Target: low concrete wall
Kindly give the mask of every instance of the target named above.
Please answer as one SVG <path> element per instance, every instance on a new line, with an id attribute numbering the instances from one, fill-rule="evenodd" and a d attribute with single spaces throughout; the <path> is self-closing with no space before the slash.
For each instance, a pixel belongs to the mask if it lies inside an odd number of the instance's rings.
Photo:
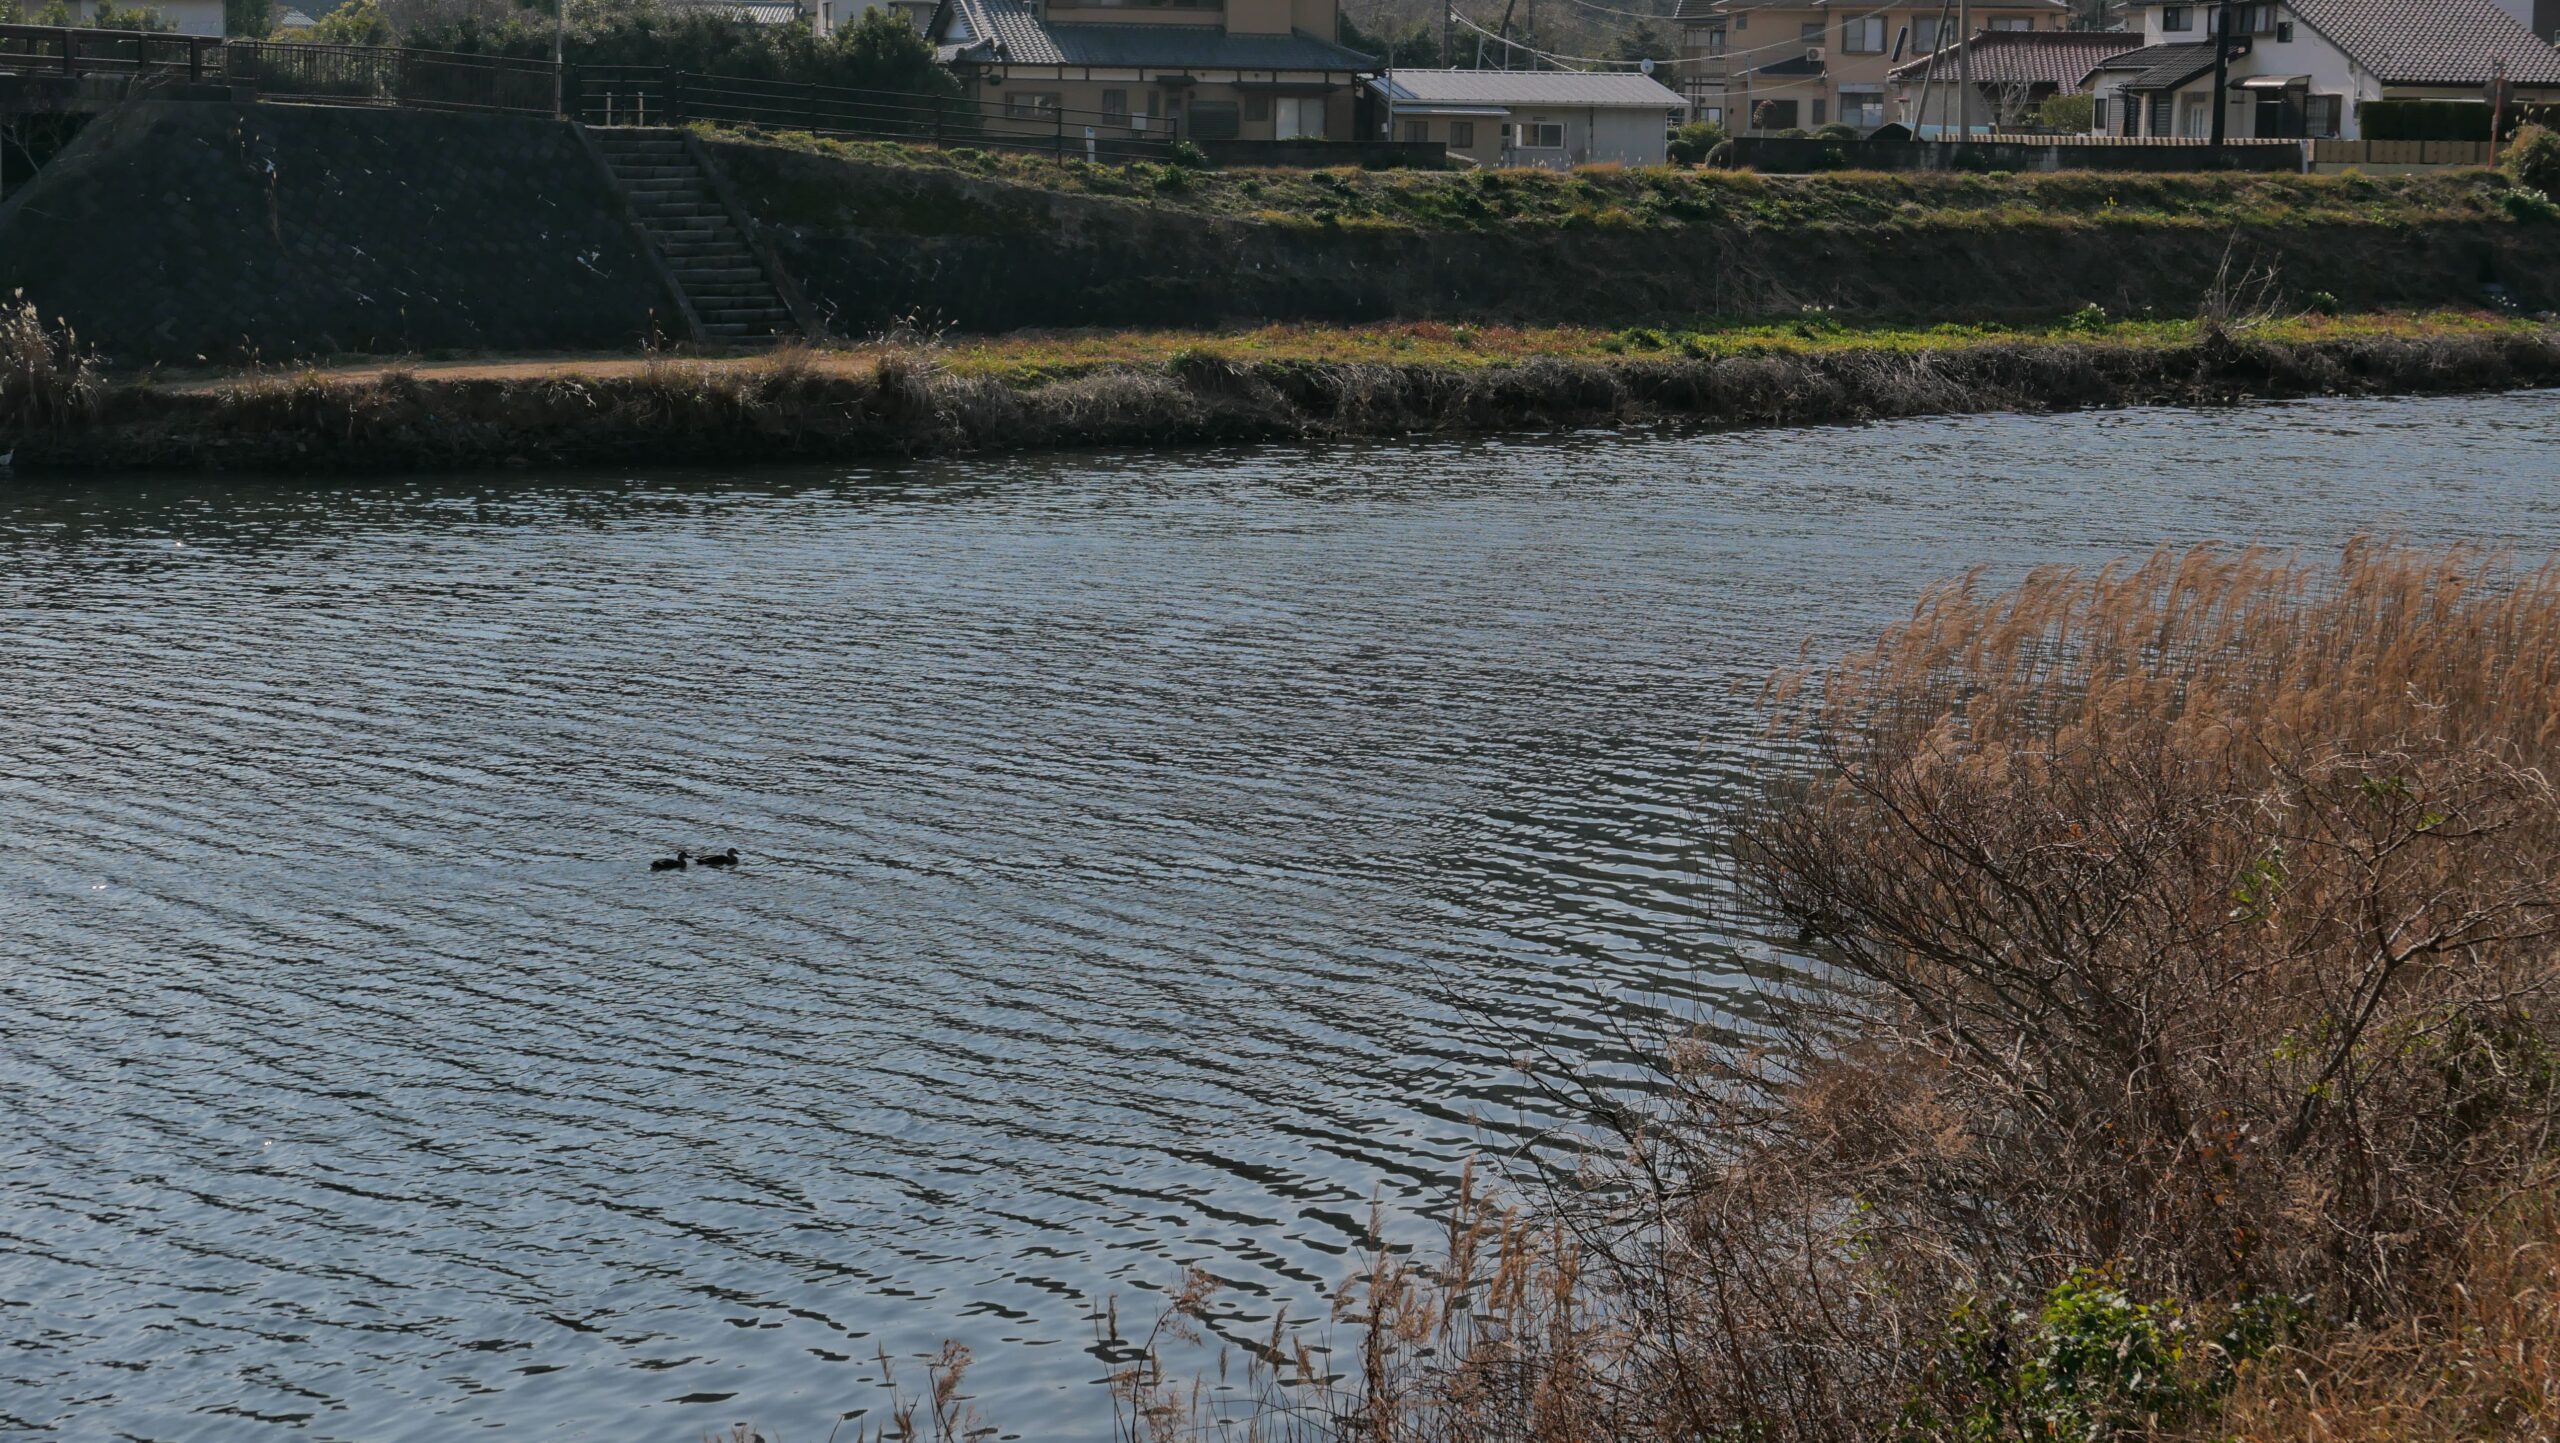
<path id="1" fill-rule="evenodd" d="M 541 118 L 157 100 L 129 103 L 102 116 L 0 209 L 0 277 L 120 365 L 459 350 L 531 351 L 629 347 L 673 310 L 595 165 L 568 126 Z"/>
<path id="2" fill-rule="evenodd" d="M 2045 144 L 1981 141 L 1853 141 L 1812 138 L 1745 136 L 1732 140 L 1734 165 L 1770 173 L 1797 174 L 1829 170 L 2043 171 L 2076 170 L 2136 172 L 2237 171 L 2298 174 L 2304 167 L 2301 144 L 2235 143 L 2217 151 L 2210 146 L 2166 144 Z"/>
<path id="3" fill-rule="evenodd" d="M 1377 169 L 1448 169 L 1450 164 L 1444 142 L 1290 140 L 1286 141 L 1229 140 L 1196 142 L 1212 162 L 1222 167 L 1261 167 L 1314 169 L 1349 166 Z"/>

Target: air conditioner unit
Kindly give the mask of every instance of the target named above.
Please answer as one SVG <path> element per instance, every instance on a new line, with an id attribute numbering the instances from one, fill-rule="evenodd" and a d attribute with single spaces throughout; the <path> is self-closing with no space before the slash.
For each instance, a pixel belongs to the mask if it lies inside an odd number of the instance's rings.
<path id="1" fill-rule="evenodd" d="M 1818 64 L 1825 62 L 1826 50 L 1821 46 L 1808 46 L 1805 52 L 1805 59 L 1810 62 Z"/>

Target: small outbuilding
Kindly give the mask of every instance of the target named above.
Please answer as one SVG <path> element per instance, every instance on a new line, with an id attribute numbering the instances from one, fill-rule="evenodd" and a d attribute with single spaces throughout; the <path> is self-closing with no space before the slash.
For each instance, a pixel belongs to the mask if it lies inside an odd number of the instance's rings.
<path id="1" fill-rule="evenodd" d="M 1417 143 L 1442 142 L 1453 159 L 1485 165 L 1562 169 L 1589 163 L 1664 164 L 1669 130 L 1686 109 L 1681 97 L 1647 75 L 1623 72 L 1551 72 L 1393 69 L 1370 82 L 1380 139 Z"/>

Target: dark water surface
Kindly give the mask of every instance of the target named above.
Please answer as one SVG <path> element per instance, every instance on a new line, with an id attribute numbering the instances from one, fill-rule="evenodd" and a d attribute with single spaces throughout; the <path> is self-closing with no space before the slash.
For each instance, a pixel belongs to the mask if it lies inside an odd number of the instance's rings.
<path id="1" fill-rule="evenodd" d="M 1731 688 L 1794 653 L 1864 635 L 1951 571 L 2101 559 L 2207 537 L 2327 547 L 2361 528 L 2560 547 L 2556 398 L 2534 396 L 1907 423 L 1863 429 L 967 462 L 879 470 L 353 482 L 17 483 L 0 509 L 0 1435 L 74 1439 L 684 1439 L 749 1416 L 799 1441 L 880 1400 L 872 1357 L 969 1341 L 983 1410 L 1014 1434 L 1094 1438 L 1107 1426 L 1091 1314 L 1202 1263 L 1228 1281 L 1234 1330 L 1320 1309 L 1375 1196 L 1408 1215 L 1439 1198 L 1464 1152 L 1532 1124 L 1488 1020 L 1603 1059 L 1627 1010 L 1717 1004 L 1761 955 L 1710 916 L 1696 862 L 1718 800 L 1748 778 L 1752 722 Z M 738 873 L 650 876 L 644 860 L 680 844 L 739 847 Z"/>

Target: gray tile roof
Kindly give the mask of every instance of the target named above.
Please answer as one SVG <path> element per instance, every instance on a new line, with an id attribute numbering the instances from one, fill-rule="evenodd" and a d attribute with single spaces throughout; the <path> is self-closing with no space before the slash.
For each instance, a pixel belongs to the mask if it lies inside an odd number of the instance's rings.
<path id="1" fill-rule="evenodd" d="M 2124 90 L 2151 91 L 2176 88 L 2211 70 L 2215 61 L 2215 45 L 2208 41 L 2168 43 L 2137 48 L 2101 59 L 2085 73 L 2132 71 L 2132 76 L 2121 83 Z M 2235 59 L 2250 53 L 2247 38 L 2234 37 L 2231 53 Z"/>
<path id="2" fill-rule="evenodd" d="M 1399 101 L 1496 107 L 1536 105 L 1664 109 L 1684 106 L 1682 98 L 1647 75 L 1628 72 L 1549 72 L 1393 69 L 1379 86 Z"/>
<path id="3" fill-rule="evenodd" d="M 940 0 L 931 25 L 934 38 L 941 42 L 948 19 L 955 14 L 966 23 L 973 39 L 957 44 L 937 44 L 937 55 L 946 62 L 1048 65 L 1355 72 L 1373 72 L 1381 67 L 1376 57 L 1303 34 L 1233 34 L 1217 27 L 1134 24 L 1046 24 L 1024 0 Z"/>
<path id="4" fill-rule="evenodd" d="M 1919 80 L 1934 65 L 1941 66 L 1941 80 L 1958 74 L 1959 51 L 1971 51 L 1971 68 L 1976 84 L 2051 84 L 2063 89 L 2076 89 L 2095 66 L 2109 57 L 2140 48 L 2140 36 L 2129 32 L 2047 31 L 1986 31 L 1977 33 L 1961 47 L 1943 47 L 1937 53 L 1894 68 L 1888 76 L 1897 81 Z"/>
<path id="5" fill-rule="evenodd" d="M 2491 0 L 2288 0 L 2287 9 L 2387 84 L 2483 86 L 2490 80 L 2493 61 L 2503 60 L 2510 83 L 2539 86 L 2560 85 L 2560 54 Z"/>

